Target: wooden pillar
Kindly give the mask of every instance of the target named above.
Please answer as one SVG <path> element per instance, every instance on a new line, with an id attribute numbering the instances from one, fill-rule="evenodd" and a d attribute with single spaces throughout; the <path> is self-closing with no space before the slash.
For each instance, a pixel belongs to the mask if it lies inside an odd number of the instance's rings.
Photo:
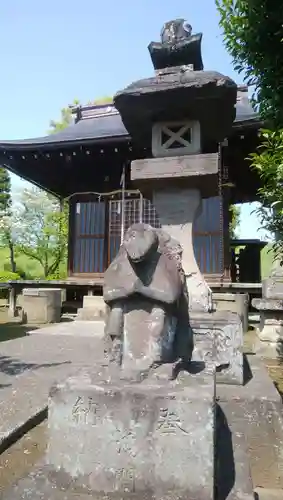
<path id="1" fill-rule="evenodd" d="M 224 260 L 224 282 L 231 282 L 231 254 L 230 241 L 229 220 L 230 192 L 229 188 L 224 188 L 223 191 L 223 243 L 224 249 L 223 247 L 224 256 L 223 254 Z"/>
<path id="2" fill-rule="evenodd" d="M 228 146 L 228 141 L 224 140 L 222 144 L 219 145 L 220 169 L 221 169 L 220 178 L 220 191 L 222 198 L 222 220 L 223 226 L 222 230 L 223 244 L 223 281 L 227 282 L 231 282 L 231 260 L 230 239 L 229 224 L 230 220 L 229 215 L 230 195 L 229 174 L 229 168 L 227 165 L 227 159 L 225 153 L 226 149 Z"/>
<path id="3" fill-rule="evenodd" d="M 14 318 L 16 315 L 16 298 L 17 300 L 16 288 L 13 286 L 11 286 L 9 290 L 9 302 L 8 315 L 10 318 Z"/>

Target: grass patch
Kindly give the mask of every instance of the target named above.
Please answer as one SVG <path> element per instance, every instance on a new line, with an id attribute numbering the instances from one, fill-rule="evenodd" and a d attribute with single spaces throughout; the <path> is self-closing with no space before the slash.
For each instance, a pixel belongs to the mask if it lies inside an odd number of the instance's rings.
<path id="1" fill-rule="evenodd" d="M 274 255 L 272 251 L 272 244 L 267 244 L 261 251 L 261 272 L 262 278 L 266 278 L 269 276 L 272 269 L 273 262 L 274 258 Z"/>
<path id="2" fill-rule="evenodd" d="M 32 276 L 36 278 L 37 277 L 41 277 L 43 274 L 42 268 L 38 262 L 22 254 L 18 254 L 16 252 L 15 258 L 16 264 L 18 268 L 24 270 L 27 274 Z M 2 247 L 0 247 L 0 270 L 4 270 L 4 265 L 10 263 L 10 258 L 9 249 Z"/>

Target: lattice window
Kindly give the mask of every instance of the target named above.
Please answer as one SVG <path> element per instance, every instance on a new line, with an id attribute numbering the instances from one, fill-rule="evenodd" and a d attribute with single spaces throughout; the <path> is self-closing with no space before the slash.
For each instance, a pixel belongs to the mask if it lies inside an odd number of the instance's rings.
<path id="1" fill-rule="evenodd" d="M 142 222 L 143 222 L 152 226 L 153 227 L 158 228 L 162 227 L 159 220 L 158 215 L 151 201 L 145 198 L 143 198 L 143 201 Z"/>
<path id="2" fill-rule="evenodd" d="M 76 207 L 76 222 L 74 248 L 73 272 L 93 274 L 103 272 L 117 254 L 121 245 L 122 227 L 126 231 L 132 223 L 143 222 L 157 228 L 161 227 L 157 212 L 151 201 L 141 196 L 129 198 L 99 202 L 78 203 Z M 201 271 L 205 274 L 221 274 L 223 265 L 221 257 L 221 223 L 219 215 L 220 207 L 220 196 L 204 200 L 202 213 L 195 222 L 193 229 L 193 240 L 195 256 Z M 108 211 L 108 227 L 107 229 L 105 215 Z M 124 203 L 124 213 L 122 213 Z"/>
<path id="3" fill-rule="evenodd" d="M 192 154 L 200 152 L 200 124 L 196 121 L 185 122 L 155 123 L 152 129 L 152 155 L 157 157 L 162 155 L 167 156 L 171 156 L 177 154 Z"/>

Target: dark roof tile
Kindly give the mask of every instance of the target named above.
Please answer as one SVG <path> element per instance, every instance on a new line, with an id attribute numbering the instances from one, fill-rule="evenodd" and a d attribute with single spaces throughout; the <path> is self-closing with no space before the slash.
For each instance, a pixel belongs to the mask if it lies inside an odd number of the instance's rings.
<path id="1" fill-rule="evenodd" d="M 69 126 L 62 131 L 42 137 L 31 139 L 7 141 L 0 141 L 0 152 L 6 150 L 26 149 L 28 150 L 40 148 L 54 148 L 61 144 L 71 145 L 80 142 L 88 143 L 101 142 L 111 138 L 115 139 L 129 138 L 129 134 L 124 126 L 120 116 L 118 112 L 113 111 L 113 107 L 109 106 L 108 113 L 99 114 L 95 117 L 85 118 Z M 235 124 L 243 123 L 258 120 L 258 116 L 254 111 L 247 96 L 247 92 L 238 92 L 238 97 L 236 107 L 237 110 Z"/>

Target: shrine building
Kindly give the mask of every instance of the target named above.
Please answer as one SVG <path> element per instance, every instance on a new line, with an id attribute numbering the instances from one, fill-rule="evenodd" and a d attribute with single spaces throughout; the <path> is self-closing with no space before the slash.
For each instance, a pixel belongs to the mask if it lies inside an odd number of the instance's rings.
<path id="1" fill-rule="evenodd" d="M 91 106 L 79 106 L 74 109 L 74 122 L 64 130 L 44 137 L 14 141 L 0 141 L 0 157 L 1 165 L 22 178 L 53 194 L 62 200 L 68 199 L 70 208 L 68 254 L 68 279 L 102 281 L 104 272 L 118 251 L 124 233 L 131 224 L 139 221 L 160 227 L 158 215 L 150 199 L 144 196 L 135 188 L 130 179 L 130 164 L 132 160 L 152 157 L 151 148 L 144 148 L 133 142 L 113 104 Z M 229 205 L 255 201 L 260 182 L 256 173 L 250 169 L 247 156 L 255 150 L 259 142 L 258 133 L 262 124 L 250 104 L 246 87 L 238 87 L 235 119 L 230 134 L 219 146 L 219 170 L 217 192 L 216 196 L 203 197 L 201 214 L 196 221 L 193 228 L 194 251 L 200 269 L 210 284 L 235 281 L 260 282 L 260 250 L 264 244 L 258 241 L 229 241 Z M 240 243 L 247 254 L 249 264 L 236 273 L 233 248 Z M 178 132 L 171 131 L 175 138 L 178 143 Z M 209 144 L 205 152 L 210 153 Z M 170 132 L 164 143 L 170 139 Z"/>

